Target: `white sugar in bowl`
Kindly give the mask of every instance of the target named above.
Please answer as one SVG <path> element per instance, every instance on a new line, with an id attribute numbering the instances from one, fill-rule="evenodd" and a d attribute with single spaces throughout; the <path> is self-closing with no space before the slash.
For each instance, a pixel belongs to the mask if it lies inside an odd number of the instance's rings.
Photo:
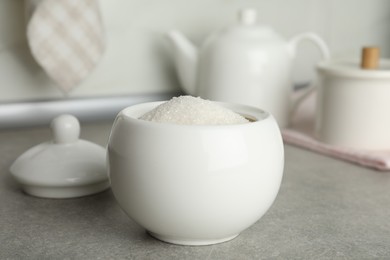
<path id="1" fill-rule="evenodd" d="M 108 167 L 112 190 L 119 204 L 129 217 L 158 239 L 175 244 L 194 245 L 205 245 L 223 242 L 234 238 L 261 218 L 270 207 L 277 195 L 282 179 L 284 163 L 284 151 L 280 131 L 273 117 L 268 113 L 253 107 L 223 103 L 217 103 L 255 121 L 246 124 L 226 125 L 180 125 L 151 122 L 138 119 L 142 115 L 156 107 L 161 101 L 130 106 L 119 113 L 113 125 L 108 146 Z"/>

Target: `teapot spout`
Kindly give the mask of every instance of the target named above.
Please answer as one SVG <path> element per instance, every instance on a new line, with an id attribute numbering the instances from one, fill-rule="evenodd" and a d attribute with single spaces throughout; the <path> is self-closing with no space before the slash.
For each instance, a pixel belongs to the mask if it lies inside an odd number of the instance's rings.
<path id="1" fill-rule="evenodd" d="M 178 76 L 179 80 L 184 91 L 188 94 L 195 96 L 196 94 L 196 81 L 197 69 L 198 55 L 198 51 L 194 45 L 181 33 L 177 31 L 169 31 L 166 35 L 171 43 L 173 52 L 173 57 L 174 63 Z"/>

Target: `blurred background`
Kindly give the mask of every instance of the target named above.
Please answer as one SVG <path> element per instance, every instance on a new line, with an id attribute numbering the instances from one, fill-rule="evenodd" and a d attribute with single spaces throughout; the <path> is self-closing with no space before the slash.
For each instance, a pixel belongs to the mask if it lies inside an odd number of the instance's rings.
<path id="1" fill-rule="evenodd" d="M 178 29 L 188 36 L 198 46 L 213 31 L 235 22 L 238 9 L 248 7 L 257 9 L 259 22 L 269 25 L 287 39 L 300 32 L 313 31 L 320 35 L 329 45 L 333 58 L 350 57 L 358 58 L 362 45 L 376 45 L 381 47 L 382 57 L 390 57 L 390 0 L 292 0 L 288 1 L 276 0 L 198 0 L 194 1 L 184 0 L 99 0 L 107 44 L 103 56 L 98 65 L 89 77 L 65 96 L 55 84 L 38 65 L 30 53 L 26 38 L 25 2 L 21 0 L 0 0 L 0 104 L 6 104 L 31 101 L 129 96 L 141 94 L 170 93 L 179 91 L 179 85 L 164 33 L 171 29 Z M 311 80 L 315 74 L 313 68 L 320 56 L 317 49 L 310 44 L 301 44 L 298 52 L 294 74 L 294 83 L 303 85 Z"/>

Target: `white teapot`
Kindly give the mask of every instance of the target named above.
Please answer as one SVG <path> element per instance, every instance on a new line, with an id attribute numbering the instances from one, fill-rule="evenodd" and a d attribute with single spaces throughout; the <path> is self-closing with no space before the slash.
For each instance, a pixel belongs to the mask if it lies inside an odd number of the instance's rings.
<path id="1" fill-rule="evenodd" d="M 295 56 L 297 44 L 302 40 L 310 40 L 318 46 L 325 60 L 329 57 L 328 47 L 320 37 L 312 33 L 306 33 L 295 36 L 290 41 L 286 41 L 269 27 L 256 25 L 256 11 L 252 9 L 244 9 L 239 12 L 238 23 L 213 34 L 204 42 L 199 51 L 183 34 L 177 31 L 169 31 L 167 35 L 173 46 L 173 56 L 180 83 L 185 91 L 189 94 L 211 100 L 244 104 L 259 107 L 268 111 L 275 117 L 281 128 L 288 125 L 290 111 L 294 105 L 291 98 L 292 86 L 292 63 Z"/>

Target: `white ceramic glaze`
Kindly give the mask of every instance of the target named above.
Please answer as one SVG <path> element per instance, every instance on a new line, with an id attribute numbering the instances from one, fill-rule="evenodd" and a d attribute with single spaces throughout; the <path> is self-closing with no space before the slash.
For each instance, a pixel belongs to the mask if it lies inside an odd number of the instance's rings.
<path id="1" fill-rule="evenodd" d="M 390 150 L 390 60 L 380 60 L 381 68 L 378 70 L 364 70 L 359 68 L 360 64 L 358 61 L 347 60 L 331 61 L 323 62 L 318 65 L 319 83 L 319 90 L 317 100 L 316 135 L 319 140 L 330 144 L 361 149 L 378 150 Z"/>
<path id="2" fill-rule="evenodd" d="M 271 115 L 259 109 L 242 105 L 219 104 L 257 121 L 245 124 L 215 126 L 205 125 L 178 125 L 152 122 L 136 119 L 162 102 L 154 102 L 136 105 L 125 109 L 116 118 L 110 136 L 108 148 L 108 164 L 111 186 L 118 203 L 131 218 L 158 239 L 175 244 L 202 245 L 218 243 L 231 239 L 260 219 L 272 204 L 278 192 L 283 174 L 284 158 L 283 145 L 279 128 Z"/>
<path id="3" fill-rule="evenodd" d="M 204 42 L 199 51 L 179 31 L 170 31 L 167 35 L 172 43 L 174 60 L 180 81 L 185 91 L 192 95 L 212 100 L 243 104 L 259 107 L 268 111 L 275 117 L 281 127 L 285 127 L 288 123 L 290 110 L 294 105 L 291 98 L 292 86 L 292 64 L 298 43 L 304 40 L 309 40 L 318 46 L 324 59 L 329 58 L 329 52 L 326 44 L 320 37 L 312 33 L 304 33 L 293 37 L 290 41 L 286 41 L 271 28 L 267 26 L 256 25 L 256 11 L 252 9 L 244 9 L 239 12 L 237 23 L 213 34 Z"/>
<path id="4" fill-rule="evenodd" d="M 74 116 L 68 115 L 61 115 L 53 120 L 51 124 L 53 135 L 53 141 L 49 141 L 38 145 L 31 148 L 22 154 L 10 167 L 10 171 L 16 180 L 21 184 L 24 191 L 28 194 L 39 197 L 50 198 L 68 198 L 79 197 L 92 194 L 103 191 L 109 187 L 108 177 L 106 171 L 106 152 L 104 148 L 93 143 L 79 139 L 80 127 L 78 120 Z"/>

